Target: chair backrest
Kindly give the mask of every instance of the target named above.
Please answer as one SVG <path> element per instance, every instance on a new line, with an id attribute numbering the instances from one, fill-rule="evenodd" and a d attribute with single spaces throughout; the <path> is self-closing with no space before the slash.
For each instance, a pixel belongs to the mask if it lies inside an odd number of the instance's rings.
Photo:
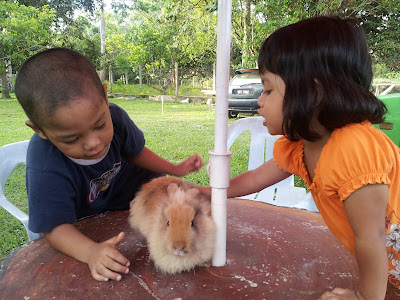
<path id="1" fill-rule="evenodd" d="M 23 212 L 18 208 L 6 199 L 4 194 L 4 190 L 7 180 L 14 169 L 18 164 L 26 162 L 26 157 L 29 140 L 18 142 L 0 147 L 0 206 L 2 207 L 12 215 L 22 222 L 26 230 L 30 241 L 40 238 L 40 234 L 31 232 L 28 228 L 28 222 L 29 218 L 27 214 Z"/>
<path id="2" fill-rule="evenodd" d="M 251 131 L 248 170 L 251 170 L 256 168 L 273 157 L 273 147 L 275 140 L 281 136 L 274 136 L 270 135 L 267 129 L 263 124 L 264 117 L 246 117 L 238 120 L 231 124 L 228 129 L 227 147 L 229 149 L 237 138 L 246 131 Z M 299 208 L 306 209 L 312 211 L 318 211 L 312 198 L 311 193 L 307 193 L 306 189 L 294 186 L 294 177 L 292 174 L 291 176 L 259 192 L 241 197 L 241 198 L 246 199 L 259 201 L 279 206 Z"/>

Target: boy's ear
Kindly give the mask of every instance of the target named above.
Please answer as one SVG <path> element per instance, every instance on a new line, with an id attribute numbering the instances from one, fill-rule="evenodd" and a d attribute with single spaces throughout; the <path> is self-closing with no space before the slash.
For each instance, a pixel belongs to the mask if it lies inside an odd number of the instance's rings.
<path id="1" fill-rule="evenodd" d="M 109 104 L 108 97 L 107 88 L 107 84 L 105 83 L 104 82 L 103 87 L 105 94 L 105 99 L 107 103 L 108 104 Z"/>
<path id="2" fill-rule="evenodd" d="M 48 139 L 44 133 L 30 120 L 27 120 L 25 123 L 25 124 L 37 133 L 41 138 L 46 140 Z"/>

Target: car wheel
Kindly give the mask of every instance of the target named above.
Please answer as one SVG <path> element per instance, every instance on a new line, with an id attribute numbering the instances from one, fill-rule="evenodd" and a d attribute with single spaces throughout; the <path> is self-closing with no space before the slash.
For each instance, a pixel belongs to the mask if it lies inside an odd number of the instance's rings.
<path id="1" fill-rule="evenodd" d="M 228 117 L 231 118 L 236 118 L 238 115 L 238 113 L 234 111 L 228 111 Z"/>

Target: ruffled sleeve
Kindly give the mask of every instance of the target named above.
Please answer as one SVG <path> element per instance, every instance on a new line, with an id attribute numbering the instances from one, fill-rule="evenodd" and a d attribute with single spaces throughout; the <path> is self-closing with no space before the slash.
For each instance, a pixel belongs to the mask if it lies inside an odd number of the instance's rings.
<path id="1" fill-rule="evenodd" d="M 395 171 L 394 166 L 395 160 L 392 145 L 387 136 L 368 123 L 364 124 L 353 124 L 334 131 L 328 143 L 323 149 L 319 163 L 318 170 L 321 187 L 325 192 L 328 197 L 334 197 L 338 195 L 340 201 L 344 200 L 354 191 L 367 184 L 390 184 L 390 173 Z"/>
<path id="2" fill-rule="evenodd" d="M 299 174 L 301 169 L 303 153 L 303 147 L 302 142 L 293 142 L 287 139 L 287 138 L 283 136 L 275 141 L 274 145 L 273 154 L 274 160 L 278 167 L 287 172 L 303 177 L 303 174 Z"/>

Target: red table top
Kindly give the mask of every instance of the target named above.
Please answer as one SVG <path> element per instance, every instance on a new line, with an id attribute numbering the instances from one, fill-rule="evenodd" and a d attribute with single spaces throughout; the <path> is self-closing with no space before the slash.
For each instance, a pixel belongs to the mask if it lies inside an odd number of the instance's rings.
<path id="1" fill-rule="evenodd" d="M 316 299 L 325 291 L 338 287 L 356 289 L 358 281 L 358 272 L 356 262 L 351 255 L 329 231 L 318 213 L 295 209 L 278 207 L 257 202 L 233 199 L 228 201 L 227 211 L 228 217 L 227 240 L 227 265 L 220 267 L 202 267 L 189 272 L 172 275 L 167 275 L 157 271 L 149 257 L 145 239 L 128 226 L 128 211 L 113 212 L 85 219 L 77 223 L 76 227 L 95 241 L 104 241 L 124 231 L 127 237 L 118 247 L 119 251 L 131 261 L 130 272 L 122 277 L 121 281 L 98 282 L 91 278 L 88 266 L 53 249 L 42 239 L 35 241 L 23 246 L 7 258 L 0 272 L 0 299 L 186 299 L 296 299 Z M 386 299 L 400 299 L 400 292 L 389 286 Z"/>

